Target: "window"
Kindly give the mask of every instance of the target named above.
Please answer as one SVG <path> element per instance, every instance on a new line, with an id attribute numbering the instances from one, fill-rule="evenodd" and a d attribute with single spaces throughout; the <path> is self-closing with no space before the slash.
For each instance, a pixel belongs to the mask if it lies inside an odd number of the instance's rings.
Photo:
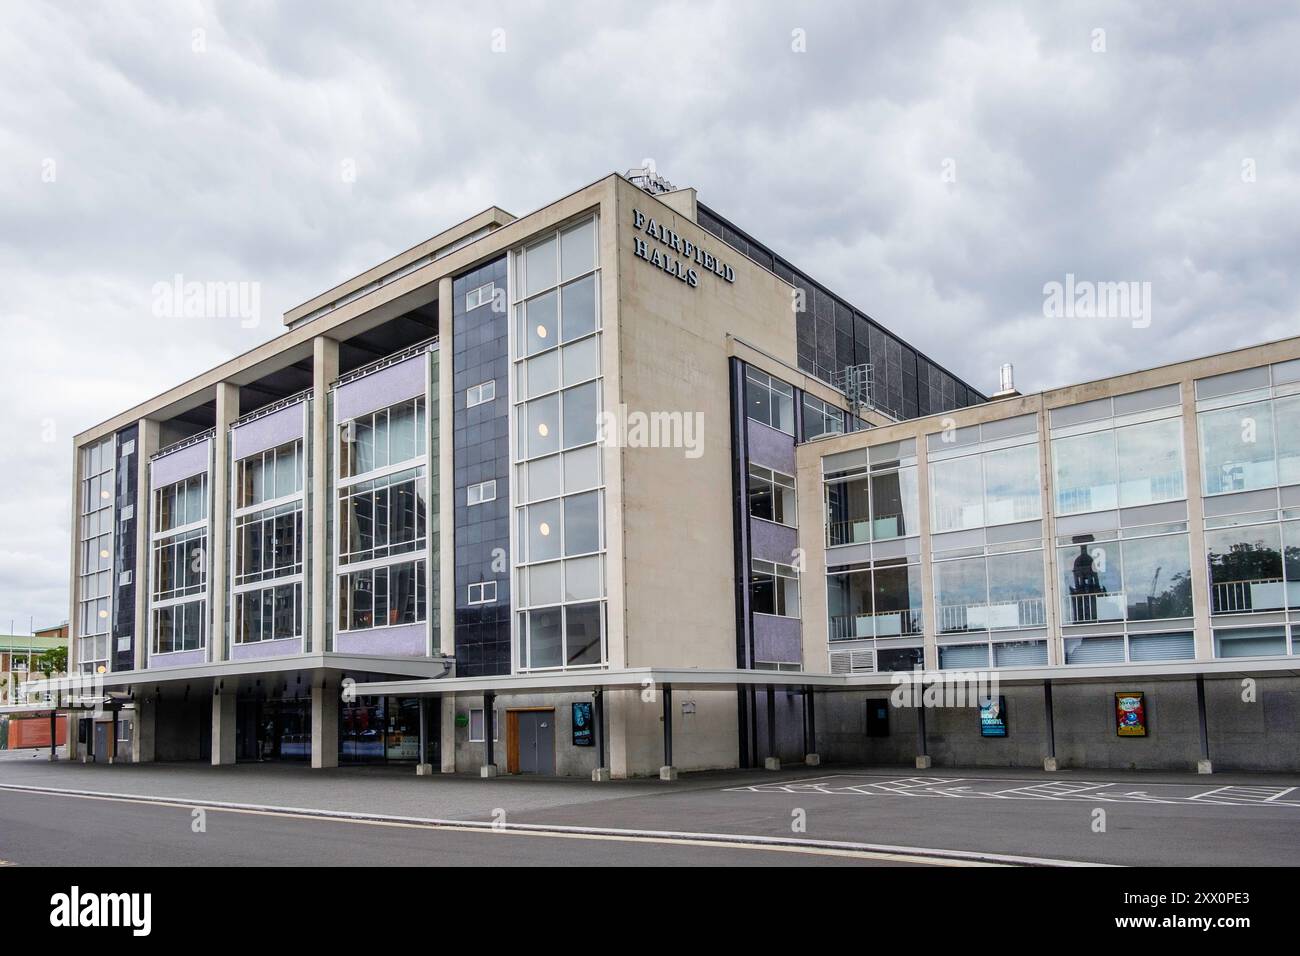
<path id="1" fill-rule="evenodd" d="M 1279 626 L 1274 627 L 1255 627 L 1223 629 L 1217 628 L 1213 631 L 1215 656 L 1221 658 L 1279 656 L 1286 654 L 1286 628 Z"/>
<path id="2" fill-rule="evenodd" d="M 749 465 L 749 512 L 752 516 L 792 527 L 797 526 L 797 516 L 794 478 L 754 464 Z"/>
<path id="3" fill-rule="evenodd" d="M 1057 563 L 1059 570 L 1063 624 L 1090 624 L 1100 622 L 1184 618 L 1193 616 L 1189 543 L 1184 524 L 1125 530 L 1122 538 L 1114 532 L 1079 535 L 1058 539 Z"/>
<path id="4" fill-rule="evenodd" d="M 343 423 L 339 426 L 339 479 L 357 476 L 424 457 L 425 452 L 426 409 L 424 397 L 418 397 Z"/>
<path id="5" fill-rule="evenodd" d="M 339 631 L 353 631 L 418 623 L 426 620 L 426 590 L 425 561 L 421 559 L 344 573 L 339 578 Z"/>
<path id="6" fill-rule="evenodd" d="M 489 282 L 469 291 L 466 295 L 466 311 L 474 309 L 483 305 L 490 304 L 493 300 L 495 292 L 495 286 L 493 282 Z"/>
<path id="7" fill-rule="evenodd" d="M 1296 532 L 1300 522 L 1287 522 L 1284 526 L 1273 523 L 1205 531 L 1211 596 L 1211 613 L 1217 615 L 1281 609 L 1291 605 L 1300 606 L 1300 537 Z M 1287 528 L 1287 548 L 1283 548 L 1282 529 Z"/>
<path id="8" fill-rule="evenodd" d="M 78 602 L 77 653 L 79 670 L 88 673 L 94 672 L 101 666 L 107 669 L 110 639 L 114 538 L 113 527 L 115 477 L 114 468 L 114 436 L 80 450 L 80 487 L 79 550 L 77 593 Z"/>
<path id="9" fill-rule="evenodd" d="M 336 485 L 336 516 L 337 564 L 336 609 L 337 629 L 342 632 L 417 624 L 427 621 L 428 485 L 426 475 L 426 403 L 422 395 L 338 424 L 340 472 Z"/>
<path id="10" fill-rule="evenodd" d="M 602 395 L 600 289 L 597 249 L 597 220 L 593 217 L 542 237 L 510 256 L 515 277 L 512 330 L 515 446 L 516 534 L 512 588 L 519 612 L 514 619 L 514 666 L 524 670 L 594 666 L 604 662 L 603 485 L 598 429 Z"/>
<path id="11" fill-rule="evenodd" d="M 208 483 L 206 474 L 199 474 L 157 489 L 153 493 L 155 530 L 151 540 L 151 646 L 154 654 L 196 650 L 205 646 L 209 557 L 208 526 Z"/>
<path id="12" fill-rule="evenodd" d="M 236 476 L 233 550 L 233 593 L 231 611 L 234 643 L 241 644 L 303 637 L 304 510 L 304 472 L 303 441 L 299 439 L 246 457 L 236 462 Z"/>
<path id="13" fill-rule="evenodd" d="M 936 533 L 1039 519 L 1041 515 L 1040 479 L 1038 465 L 1038 449 L 1036 443 L 937 460 L 931 459 L 930 466 L 932 531 Z"/>
<path id="14" fill-rule="evenodd" d="M 467 603 L 471 605 L 477 605 L 493 603 L 497 600 L 497 585 L 495 581 L 481 582 L 468 585 Z"/>
<path id="15" fill-rule="evenodd" d="M 1270 366 L 1247 369 L 1196 381 L 1196 392 L 1204 495 L 1211 495 L 1300 483 L 1300 395 L 1295 394 L 1300 376 L 1300 363 L 1293 361 Z"/>
<path id="16" fill-rule="evenodd" d="M 548 669 L 566 667 L 586 667 L 598 665 L 604 660 L 603 639 L 604 602 L 598 601 L 529 610 L 518 615 L 520 667 L 528 669 Z"/>
<path id="17" fill-rule="evenodd" d="M 844 432 L 844 412 L 806 392 L 802 395 L 804 437 L 805 441 L 829 434 L 839 434 Z"/>
<path id="18" fill-rule="evenodd" d="M 238 494 L 236 498 L 235 508 L 246 508 L 254 505 L 287 497 L 300 493 L 303 486 L 302 441 L 297 440 L 242 459 L 237 463 Z"/>
<path id="19" fill-rule="evenodd" d="M 495 479 L 467 486 L 467 505 L 472 506 L 495 500 L 497 492 Z"/>
<path id="20" fill-rule="evenodd" d="M 794 436 L 794 410 L 793 387 L 751 366 L 746 366 L 746 405 L 748 418 Z"/>
<path id="21" fill-rule="evenodd" d="M 827 571 L 829 640 L 837 641 L 918 635 L 922 633 L 922 606 L 920 565 L 904 559 L 887 559 L 880 562 L 832 567 Z"/>
<path id="22" fill-rule="evenodd" d="M 828 546 L 863 543 L 873 540 L 886 540 L 919 534 L 919 501 L 916 465 L 900 466 L 900 459 L 883 460 L 872 466 L 872 473 L 841 478 L 839 473 L 828 475 L 825 486 Z"/>
<path id="23" fill-rule="evenodd" d="M 756 613 L 797 618 L 799 613 L 798 573 L 792 566 L 754 559 L 752 563 L 751 592 L 751 608 Z"/>
<path id="24" fill-rule="evenodd" d="M 485 710 L 481 708 L 471 708 L 469 712 L 469 742 L 485 742 Z M 493 717 L 493 738 L 494 742 L 499 740 L 501 718 L 494 710 Z"/>
<path id="25" fill-rule="evenodd" d="M 1043 551 L 1035 549 L 1009 553 L 991 553 L 986 556 L 935 561 L 934 567 L 939 633 L 1003 630 L 1046 626 Z"/>
<path id="26" fill-rule="evenodd" d="M 237 644 L 255 643 L 263 641 L 297 638 L 302 636 L 301 583 L 292 583 L 242 591 L 235 595 L 234 639 Z"/>
<path id="27" fill-rule="evenodd" d="M 466 408 L 474 407 L 494 400 L 496 392 L 495 387 L 495 380 L 490 380 L 468 388 L 466 394 Z"/>
<path id="28" fill-rule="evenodd" d="M 370 480 L 362 480 L 339 490 L 340 526 L 338 530 L 340 562 L 346 564 L 399 555 L 421 550 L 426 546 L 427 522 L 426 484 L 422 467 Z"/>

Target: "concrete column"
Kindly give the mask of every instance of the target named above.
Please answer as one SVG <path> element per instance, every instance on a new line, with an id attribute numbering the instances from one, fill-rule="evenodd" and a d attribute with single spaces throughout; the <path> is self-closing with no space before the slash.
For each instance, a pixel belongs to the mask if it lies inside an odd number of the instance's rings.
<path id="1" fill-rule="evenodd" d="M 58 717 L 57 712 L 52 710 L 49 717 L 50 727 L 50 734 L 51 740 L 49 758 L 51 762 L 57 761 L 57 725 Z"/>
<path id="2" fill-rule="evenodd" d="M 439 637 L 441 654 L 455 655 L 455 615 L 456 601 L 455 578 L 454 410 L 453 325 L 453 281 L 449 276 L 439 280 L 438 295 L 439 332 L 440 341 L 435 360 L 439 362 L 438 383 L 439 522 Z M 509 384 L 501 381 L 497 386 L 504 394 Z M 444 720 L 444 741 L 447 724 Z M 444 771 L 447 758 L 444 751 Z"/>
<path id="3" fill-rule="evenodd" d="M 611 779 L 611 774 L 606 759 L 606 743 L 604 693 L 603 688 L 596 688 L 593 693 L 593 728 L 595 736 L 597 766 L 592 773 L 592 782 L 605 782 Z"/>
<path id="4" fill-rule="evenodd" d="M 78 598 L 81 516 L 81 453 L 74 440 L 73 447 L 73 460 L 70 501 L 71 505 L 69 583 L 68 595 L 69 603 L 69 627 L 68 674 L 75 674 L 78 670 L 80 623 Z M 68 760 L 75 760 L 79 750 L 75 732 L 77 723 L 68 715 L 66 747 Z"/>
<path id="5" fill-rule="evenodd" d="M 438 698 L 441 714 L 440 736 L 441 740 L 440 750 L 441 764 L 441 773 L 456 773 L 456 756 L 455 699 L 454 695 L 448 694 Z"/>
<path id="6" fill-rule="evenodd" d="M 1045 729 L 1046 745 L 1046 753 L 1043 766 L 1045 771 L 1058 771 L 1058 764 L 1055 751 L 1054 718 L 1052 687 L 1052 680 L 1044 680 L 1044 687 Z"/>
<path id="7" fill-rule="evenodd" d="M 418 754 L 416 770 L 416 775 L 425 776 L 432 774 L 432 767 L 426 760 L 428 745 L 428 736 L 427 719 L 429 711 L 428 701 L 427 697 L 419 697 L 418 702 L 419 723 L 418 734 Z"/>
<path id="8" fill-rule="evenodd" d="M 931 554 L 931 532 L 927 448 L 926 435 L 916 435 L 919 534 L 920 552 L 923 646 L 923 665 L 926 670 L 938 669 L 937 635 L 939 629 Z"/>
<path id="9" fill-rule="evenodd" d="M 149 609 L 151 586 L 150 570 L 152 554 L 150 549 L 151 527 L 151 493 L 149 475 L 149 459 L 159 448 L 159 423 L 148 419 L 141 419 L 138 424 L 137 451 L 137 494 L 135 507 L 136 529 L 136 565 L 133 573 L 136 584 L 135 597 L 134 670 L 143 670 L 148 663 L 150 630 Z M 149 760 L 153 760 L 151 739 Z M 133 742 L 133 755 L 137 745 Z"/>
<path id="10" fill-rule="evenodd" d="M 208 636 L 209 658 L 213 662 L 225 660 L 227 656 L 227 577 L 226 544 L 228 537 L 230 509 L 230 492 L 229 427 L 239 416 L 239 387 L 233 383 L 223 382 L 216 386 L 216 410 L 211 479 L 213 496 L 209 524 L 209 553 L 207 558 L 212 627 Z M 213 756 L 215 761 L 217 752 L 214 746 Z"/>
<path id="11" fill-rule="evenodd" d="M 155 741 L 156 701 L 153 697 L 138 696 L 135 701 L 134 724 L 132 730 L 131 758 L 133 763 L 146 763 L 155 761 Z"/>
<path id="12" fill-rule="evenodd" d="M 1059 576 L 1056 564 L 1055 531 L 1055 507 L 1049 421 L 1049 412 L 1041 406 L 1041 395 L 1035 398 L 1037 405 L 1038 451 L 1039 455 L 1040 485 L 1043 504 L 1044 540 L 1043 553 L 1045 616 L 1047 639 L 1048 665 L 1053 666 L 1062 664 L 1064 660 L 1063 646 L 1061 638 L 1061 608 L 1058 583 Z"/>
<path id="13" fill-rule="evenodd" d="M 330 545 L 326 520 L 332 499 L 328 478 L 328 465 L 332 447 L 332 424 L 329 419 L 328 402 L 329 386 L 338 376 L 338 341 L 319 335 L 313 341 L 313 393 L 311 431 L 311 445 L 312 471 L 308 502 L 310 529 L 309 561 L 310 567 L 310 652 L 321 653 L 326 650 L 331 617 L 329 594 L 329 577 L 332 572 Z"/>
<path id="14" fill-rule="evenodd" d="M 1204 532 L 1203 491 L 1193 377 L 1189 375 L 1181 384 L 1183 438 L 1191 568 L 1191 578 L 1194 618 L 1193 629 L 1196 660 L 1211 660 L 1214 655 L 1210 615 L 1211 601 Z"/>
<path id="15" fill-rule="evenodd" d="M 495 762 L 494 745 L 494 740 L 497 730 L 495 720 L 495 694 L 489 691 L 484 694 L 483 705 L 484 757 L 480 772 L 483 778 L 490 778 L 498 775 L 498 768 Z"/>
<path id="16" fill-rule="evenodd" d="M 915 769 L 929 769 L 932 765 L 932 758 L 928 754 L 926 724 L 926 710 L 922 703 L 918 703 L 915 709 L 917 717 L 917 755 L 915 759 Z"/>
<path id="17" fill-rule="evenodd" d="M 811 687 L 805 687 L 803 692 L 805 709 L 805 765 L 810 766 L 820 766 L 820 757 L 817 747 L 815 700 L 815 690 Z"/>
<path id="18" fill-rule="evenodd" d="M 1209 753 L 1208 732 L 1204 679 L 1204 674 L 1197 673 L 1195 681 L 1197 704 L 1199 741 L 1200 751 L 1196 769 L 1199 774 L 1213 774 L 1213 768 Z"/>
<path id="19" fill-rule="evenodd" d="M 235 741 L 236 727 L 236 703 L 237 681 L 228 678 L 218 682 L 212 701 L 211 744 L 211 762 L 213 766 L 234 764 L 236 757 Z"/>
<path id="20" fill-rule="evenodd" d="M 671 684 L 664 684 L 661 691 L 663 704 L 662 720 L 663 724 L 663 764 L 660 769 L 659 775 L 661 780 L 670 781 L 677 779 L 678 773 L 673 763 L 673 735 L 672 688 Z"/>
<path id="21" fill-rule="evenodd" d="M 338 767 L 339 684 L 337 680 L 332 680 L 327 676 L 313 678 L 311 693 L 311 766 L 315 769 Z"/>
<path id="22" fill-rule="evenodd" d="M 628 730 L 631 725 L 633 708 L 647 706 L 641 702 L 638 690 L 619 689 L 607 691 L 606 705 L 609 711 L 608 741 L 610 774 L 612 779 L 627 779 L 631 773 L 631 769 L 628 748 Z"/>
<path id="23" fill-rule="evenodd" d="M 781 769 L 781 763 L 777 752 L 776 733 L 776 720 L 775 685 L 768 684 L 766 690 L 767 757 L 764 762 L 765 769 L 776 771 Z"/>

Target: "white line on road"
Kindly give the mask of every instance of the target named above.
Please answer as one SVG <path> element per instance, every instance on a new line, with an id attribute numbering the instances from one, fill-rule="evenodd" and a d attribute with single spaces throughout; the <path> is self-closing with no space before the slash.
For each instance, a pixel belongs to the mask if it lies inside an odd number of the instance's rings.
<path id="1" fill-rule="evenodd" d="M 1106 866 L 1106 864 L 980 852 L 858 843 L 849 841 L 826 841 L 754 835 L 510 823 L 414 817 L 345 811 L 235 803 L 208 800 L 4 784 L 0 790 L 27 793 L 44 793 L 75 798 L 134 803 L 190 809 L 196 807 L 220 811 L 377 825 L 475 832 L 502 835 L 556 837 L 775 851 L 946 866 Z"/>

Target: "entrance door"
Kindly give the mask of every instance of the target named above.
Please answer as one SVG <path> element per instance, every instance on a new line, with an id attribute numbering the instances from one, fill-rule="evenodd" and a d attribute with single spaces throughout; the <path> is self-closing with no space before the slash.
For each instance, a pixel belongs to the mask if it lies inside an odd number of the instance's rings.
<path id="1" fill-rule="evenodd" d="M 517 748 L 517 772 L 550 775 L 555 774 L 555 719 L 553 710 L 516 711 L 510 714 L 515 731 Z"/>
<path id="2" fill-rule="evenodd" d="M 92 724 L 94 731 L 94 747 L 92 753 L 97 761 L 102 755 L 106 760 L 111 752 L 108 745 L 108 741 L 111 725 L 106 722 L 96 722 Z"/>

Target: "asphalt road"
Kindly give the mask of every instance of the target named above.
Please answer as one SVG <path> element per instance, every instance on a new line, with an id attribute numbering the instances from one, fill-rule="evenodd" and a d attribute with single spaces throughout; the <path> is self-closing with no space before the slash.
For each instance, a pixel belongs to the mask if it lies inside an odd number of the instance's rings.
<path id="1" fill-rule="evenodd" d="M 936 850 L 1123 865 L 1300 866 L 1300 779 L 1292 775 L 1213 775 L 1070 771 L 936 770 L 924 775 L 898 768 L 801 768 L 784 771 L 687 774 L 674 784 L 644 779 L 597 784 L 570 779 L 440 776 L 417 778 L 406 768 L 344 768 L 317 772 L 301 766 L 251 765 L 215 768 L 196 764 L 103 766 L 27 761 L 0 765 L 0 859 L 16 864 L 344 864 L 348 863 L 521 865 L 557 863 L 770 865 L 897 862 L 885 853 L 845 856 L 828 850 L 803 852 L 733 845 L 750 837 L 899 848 L 901 852 Z M 651 832 L 652 839 L 632 840 L 609 834 L 532 835 L 209 810 L 206 834 L 190 833 L 190 808 L 215 802 L 482 823 L 503 811 L 510 824 Z M 180 807 L 6 790 L 21 786 L 155 797 L 184 804 Z M 716 834 L 710 844 L 672 842 L 664 833 Z"/>
<path id="2" fill-rule="evenodd" d="M 884 865 L 887 861 L 874 856 L 790 851 L 733 845 L 693 845 L 675 842 L 450 829 L 417 825 L 356 822 L 270 813 L 206 810 L 203 832 L 194 832 L 194 810 L 180 806 L 7 791 L 0 795 L 0 866 L 82 866 L 102 863 L 118 866 L 516 866 L 541 865 L 729 866 Z"/>

